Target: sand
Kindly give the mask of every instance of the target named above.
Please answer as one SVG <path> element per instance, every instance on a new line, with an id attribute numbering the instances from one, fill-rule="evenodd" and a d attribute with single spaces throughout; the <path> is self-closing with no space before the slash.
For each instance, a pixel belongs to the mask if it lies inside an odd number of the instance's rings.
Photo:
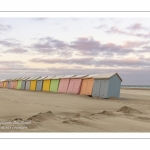
<path id="1" fill-rule="evenodd" d="M 120 99 L 112 98 L 108 99 L 96 98 L 85 96 L 71 94 L 67 94 L 47 92 L 28 91 L 20 90 L 6 89 L 0 88 L 0 132 L 150 132 L 150 90 L 134 89 L 121 89 Z"/>

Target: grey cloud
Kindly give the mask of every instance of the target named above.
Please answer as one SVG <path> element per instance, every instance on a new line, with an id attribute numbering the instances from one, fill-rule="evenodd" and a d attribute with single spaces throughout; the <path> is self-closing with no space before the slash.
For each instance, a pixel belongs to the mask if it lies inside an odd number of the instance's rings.
<path id="1" fill-rule="evenodd" d="M 137 33 L 127 32 L 119 29 L 119 28 L 112 26 L 114 27 L 112 27 L 108 30 L 104 31 L 109 34 L 111 33 L 114 34 L 122 34 L 132 36 L 146 38 L 150 38 L 150 33 Z"/>
<path id="2" fill-rule="evenodd" d="M 65 42 L 49 37 L 45 37 L 47 38 L 40 38 L 36 43 L 31 46 L 33 48 L 37 51 L 39 52 L 46 53 L 58 53 L 58 54 L 62 52 L 62 49 L 63 51 L 66 47 L 67 49 L 67 44 Z"/>
<path id="3" fill-rule="evenodd" d="M 82 19 L 80 18 L 69 18 L 74 21 L 78 21 Z"/>
<path id="4" fill-rule="evenodd" d="M 49 18 L 43 18 L 45 17 L 41 18 L 39 17 L 37 18 L 30 18 L 34 21 L 43 21 Z"/>
<path id="5" fill-rule="evenodd" d="M 56 64 L 62 64 L 71 65 L 76 64 L 84 66 L 92 66 L 92 65 L 96 67 L 126 67 L 130 66 L 131 68 L 134 67 L 143 67 L 150 66 L 150 62 L 148 58 L 142 59 L 144 58 L 140 59 L 141 58 L 135 59 L 132 58 L 128 59 L 124 59 L 126 58 L 120 59 L 111 59 L 113 58 L 107 59 L 96 59 L 93 57 L 89 57 L 85 58 L 74 58 L 70 59 L 60 58 L 46 59 L 36 58 L 29 60 L 32 62 L 39 63 Z"/>
<path id="6" fill-rule="evenodd" d="M 131 48 L 143 46 L 143 45 L 148 44 L 150 43 L 150 41 L 126 41 L 124 45 L 122 46 L 126 48 Z"/>
<path id="7" fill-rule="evenodd" d="M 9 40 L 1 40 L 0 42 L 0 46 L 1 45 L 9 47 L 16 46 L 20 45 L 20 43 L 13 42 Z"/>
<path id="8" fill-rule="evenodd" d="M 97 29 L 107 28 L 107 25 L 106 24 L 102 24 L 94 28 Z"/>
<path id="9" fill-rule="evenodd" d="M 15 48 L 7 50 L 6 49 L 5 53 L 17 53 L 15 54 L 19 53 L 17 54 L 24 53 L 28 52 L 28 50 L 21 48 Z"/>
<path id="10" fill-rule="evenodd" d="M 142 33 L 138 33 L 136 34 L 131 34 L 131 35 L 144 38 L 150 38 L 150 33 L 144 33 L 146 34 Z"/>
<path id="11" fill-rule="evenodd" d="M 150 46 L 143 46 L 142 48 L 144 49 L 138 51 L 141 53 L 148 52 L 150 52 Z"/>
<path id="12" fill-rule="evenodd" d="M 130 53 L 137 53 L 142 51 L 132 49 L 135 48 L 136 48 L 150 43 L 149 41 L 127 41 L 122 45 L 117 45 L 113 43 L 111 43 L 101 44 L 99 41 L 95 40 L 91 37 L 90 38 L 86 37 L 82 37 L 75 39 L 77 40 L 72 41 L 69 43 L 55 39 L 51 37 L 44 37 L 46 38 L 41 38 L 34 44 L 30 47 L 32 48 L 36 51 L 40 53 L 51 54 L 56 54 L 62 57 L 71 57 L 75 52 L 79 57 L 79 55 L 82 56 L 112 56 L 116 54 L 117 55 L 126 55 Z M 145 49 L 140 49 L 144 52 Z"/>
<path id="13" fill-rule="evenodd" d="M 20 61 L 1 61 L 0 59 L 0 64 L 13 64 L 11 63 L 16 64 L 18 63 L 19 64 L 24 62 Z"/>
<path id="14" fill-rule="evenodd" d="M 133 24 L 126 28 L 133 31 L 136 30 L 143 30 L 141 29 L 147 30 L 148 28 L 143 26 L 141 23 L 137 23 Z"/>
<path id="15" fill-rule="evenodd" d="M 143 49 L 150 49 L 150 46 L 143 46 Z"/>
<path id="16" fill-rule="evenodd" d="M 95 66 L 102 66 L 117 67 L 115 66 L 122 67 L 126 67 L 130 66 L 131 68 L 134 67 L 138 67 L 149 66 L 150 68 L 150 62 L 148 60 L 144 59 L 145 60 L 141 59 L 143 60 L 139 59 L 119 59 L 121 60 L 117 59 L 105 59 L 97 61 Z"/>
<path id="17" fill-rule="evenodd" d="M 3 69 L 9 69 L 7 68 L 11 69 L 9 68 L 13 69 L 17 67 L 22 67 L 24 64 L 24 62 L 20 61 L 16 61 L 12 60 L 14 61 L 0 61 L 0 65 L 3 66 Z"/>
<path id="18" fill-rule="evenodd" d="M 107 34 L 112 33 L 116 33 L 121 34 L 130 35 L 130 33 L 123 31 L 114 26 L 112 27 L 108 30 L 106 30 L 106 33 L 109 33 Z"/>
<path id="19" fill-rule="evenodd" d="M 30 60 L 31 62 L 40 63 L 55 64 L 59 63 L 60 64 L 76 64 L 89 65 L 93 63 L 94 61 L 93 57 L 89 57 L 85 58 L 68 58 L 70 59 L 66 58 L 67 59 L 63 58 L 56 58 L 48 59 L 34 58 Z"/>
<path id="20" fill-rule="evenodd" d="M 11 29 L 12 28 L 11 25 L 6 25 L 0 24 L 0 31 L 7 31 Z"/>
<path id="21" fill-rule="evenodd" d="M 76 50 L 81 51 L 79 52 L 83 54 L 84 55 L 99 55 L 101 53 L 107 54 L 107 55 L 111 54 L 113 55 L 114 53 L 119 54 L 125 54 L 130 53 L 135 51 L 132 49 L 124 48 L 123 46 L 114 44 L 112 43 L 102 44 L 98 41 L 97 41 L 92 38 L 79 38 L 75 41 L 72 41 L 70 45 L 69 45 L 70 47 L 75 49 Z"/>
<path id="22" fill-rule="evenodd" d="M 98 41 L 96 41 L 92 38 L 79 38 L 75 41 L 72 41 L 70 45 L 68 45 L 72 48 L 79 50 L 84 50 L 88 52 L 97 51 L 100 47 L 100 42 Z"/>
<path id="23" fill-rule="evenodd" d="M 125 54 L 130 53 L 135 51 L 132 49 L 124 48 L 123 46 L 114 44 L 112 43 L 107 43 L 109 44 L 105 44 L 101 45 L 101 51 L 114 53 L 119 54 Z"/>

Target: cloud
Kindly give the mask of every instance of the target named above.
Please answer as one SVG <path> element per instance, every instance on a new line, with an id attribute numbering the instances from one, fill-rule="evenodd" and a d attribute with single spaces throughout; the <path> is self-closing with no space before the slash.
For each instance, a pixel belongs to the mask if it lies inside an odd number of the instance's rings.
<path id="1" fill-rule="evenodd" d="M 30 18 L 34 21 L 44 21 L 49 18 L 43 18 L 45 17 L 41 18 L 39 17 L 37 18 Z"/>
<path id="2" fill-rule="evenodd" d="M 70 45 L 68 46 L 77 50 L 84 50 L 88 52 L 92 51 L 90 52 L 97 51 L 100 47 L 100 42 L 95 40 L 92 38 L 88 38 L 84 37 L 86 38 L 79 38 L 75 41 L 72 41 Z"/>
<path id="3" fill-rule="evenodd" d="M 47 37 L 45 38 L 41 38 L 35 43 L 31 46 L 32 48 L 39 52 L 44 53 L 57 53 L 59 54 L 63 52 L 61 51 L 67 48 L 67 44 L 65 42 L 55 39 L 51 37 Z"/>
<path id="4" fill-rule="evenodd" d="M 126 28 L 132 31 L 139 30 L 144 30 L 142 29 L 147 30 L 147 27 L 145 27 L 140 23 L 137 23 L 133 24 Z"/>
<path id="5" fill-rule="evenodd" d="M 29 51 L 28 50 L 21 48 L 15 48 L 7 50 L 3 53 L 19 53 L 17 54 L 21 53 L 25 53 Z"/>
<path id="6" fill-rule="evenodd" d="M 37 39 L 39 40 L 30 47 L 34 49 L 34 50 L 40 53 L 51 54 L 56 54 L 63 57 L 69 57 L 73 56 L 73 53 L 76 53 L 76 55 L 85 56 L 90 56 L 88 55 L 97 56 L 111 56 L 111 57 L 116 54 L 117 55 L 126 55 L 130 53 L 136 53 L 139 51 L 136 51 L 132 48 L 139 48 L 139 47 L 150 43 L 149 41 L 127 41 L 122 45 L 117 45 L 113 43 L 111 43 L 101 44 L 100 41 L 95 40 L 93 37 L 80 37 L 75 40 L 68 43 L 65 42 L 51 37 L 45 37 L 47 38 L 43 38 Z"/>
<path id="7" fill-rule="evenodd" d="M 117 45 L 112 43 L 101 44 L 100 42 L 95 40 L 92 38 L 79 38 L 75 41 L 72 41 L 70 45 L 68 46 L 74 49 L 79 51 L 81 54 L 86 55 L 91 55 L 93 56 L 101 54 L 113 55 L 114 54 L 127 54 L 135 51 L 133 49 L 125 48 L 121 45 Z"/>
<path id="8" fill-rule="evenodd" d="M 143 61 L 143 59 L 135 58 L 124 58 L 122 59 L 104 59 L 97 61 L 95 66 L 102 66 L 117 67 L 115 66 L 120 67 L 126 67 L 130 66 L 131 68 L 134 67 L 142 67 L 146 66 L 144 67 L 149 66 L 150 68 L 150 63 L 148 59 L 144 59 Z"/>
<path id="9" fill-rule="evenodd" d="M 10 40 L 2 40 L 0 41 L 0 45 L 1 45 L 9 47 L 16 46 L 20 45 L 20 44 L 13 41 L 13 42 Z"/>
<path id="10" fill-rule="evenodd" d="M 125 48 L 130 48 L 139 47 L 143 45 L 148 44 L 150 43 L 149 41 L 126 41 L 124 45 L 122 46 Z"/>
<path id="11" fill-rule="evenodd" d="M 0 31 L 7 31 L 11 29 L 12 29 L 11 25 L 6 25 L 0 24 Z"/>
<path id="12" fill-rule="evenodd" d="M 11 69 L 13 69 L 19 67 L 23 67 L 24 63 L 25 62 L 19 61 L 13 61 L 15 60 L 9 61 L 1 61 L 0 59 L 0 66 L 2 66 L 2 69 L 5 69 L 9 71 Z"/>
<path id="13" fill-rule="evenodd" d="M 107 25 L 106 24 L 102 24 L 96 27 L 94 28 L 98 29 L 107 28 Z"/>
<path id="14" fill-rule="evenodd" d="M 131 35 L 144 38 L 150 38 L 150 33 L 139 33 L 135 34 L 131 34 Z"/>
<path id="15" fill-rule="evenodd" d="M 114 34 L 119 34 L 132 36 L 146 38 L 150 38 L 150 33 L 139 33 L 127 32 L 119 29 L 119 28 L 112 26 L 114 27 L 112 27 L 108 30 L 104 31 L 109 34 L 111 33 Z"/>
<path id="16" fill-rule="evenodd" d="M 94 61 L 93 57 L 87 57 L 85 58 L 56 58 L 48 59 L 34 58 L 30 60 L 31 62 L 40 63 L 55 64 L 66 64 L 70 65 L 75 64 L 89 65 L 93 63 Z"/>
<path id="17" fill-rule="evenodd" d="M 150 49 L 150 46 L 145 46 L 142 48 L 146 49 Z"/>
<path id="18" fill-rule="evenodd" d="M 130 33 L 128 33 L 124 31 L 123 31 L 118 28 L 114 26 L 112 27 L 108 30 L 106 30 L 106 33 L 110 34 L 108 33 L 114 33 L 121 34 L 130 35 Z"/>
<path id="19" fill-rule="evenodd" d="M 84 58 L 54 58 L 50 59 L 34 58 L 29 61 L 36 63 L 40 63 L 53 64 L 60 64 L 64 65 L 65 64 L 66 66 L 70 66 L 70 67 L 75 64 L 83 66 L 87 66 L 102 67 L 129 67 L 130 65 L 131 69 L 133 67 L 143 67 L 150 66 L 150 60 L 147 58 L 141 58 L 143 59 L 137 58 L 127 58 L 117 59 L 113 58 L 97 59 L 93 57 L 88 57 Z"/>
<path id="20" fill-rule="evenodd" d="M 10 61 L 0 60 L 0 64 L 8 64 L 15 63 L 19 63 L 19 64 L 24 62 L 20 61 Z"/>

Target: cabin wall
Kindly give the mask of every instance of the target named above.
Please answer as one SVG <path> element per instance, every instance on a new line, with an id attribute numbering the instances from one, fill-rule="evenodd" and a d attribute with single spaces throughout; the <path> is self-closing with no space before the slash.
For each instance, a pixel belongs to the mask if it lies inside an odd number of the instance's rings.
<path id="1" fill-rule="evenodd" d="M 111 76 L 110 80 L 108 92 L 108 97 L 115 97 L 119 98 L 120 96 L 120 92 L 121 82 L 120 78 L 116 75 L 112 77 Z"/>

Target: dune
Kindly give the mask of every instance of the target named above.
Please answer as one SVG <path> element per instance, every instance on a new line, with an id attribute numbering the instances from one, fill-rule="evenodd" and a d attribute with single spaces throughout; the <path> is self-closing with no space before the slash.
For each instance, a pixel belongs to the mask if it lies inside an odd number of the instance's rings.
<path id="1" fill-rule="evenodd" d="M 109 99 L 95 98 L 82 95 L 56 93 L 48 92 L 41 92 L 29 91 L 6 89 L 0 88 L 0 103 L 1 107 L 0 112 L 0 132 L 150 132 L 150 90 L 121 89 L 120 98 L 118 99 L 113 97 Z"/>
<path id="2" fill-rule="evenodd" d="M 117 112 L 128 113 L 126 114 L 139 113 L 143 113 L 139 111 L 130 107 L 124 106 L 122 107 L 118 110 L 117 111 Z"/>

